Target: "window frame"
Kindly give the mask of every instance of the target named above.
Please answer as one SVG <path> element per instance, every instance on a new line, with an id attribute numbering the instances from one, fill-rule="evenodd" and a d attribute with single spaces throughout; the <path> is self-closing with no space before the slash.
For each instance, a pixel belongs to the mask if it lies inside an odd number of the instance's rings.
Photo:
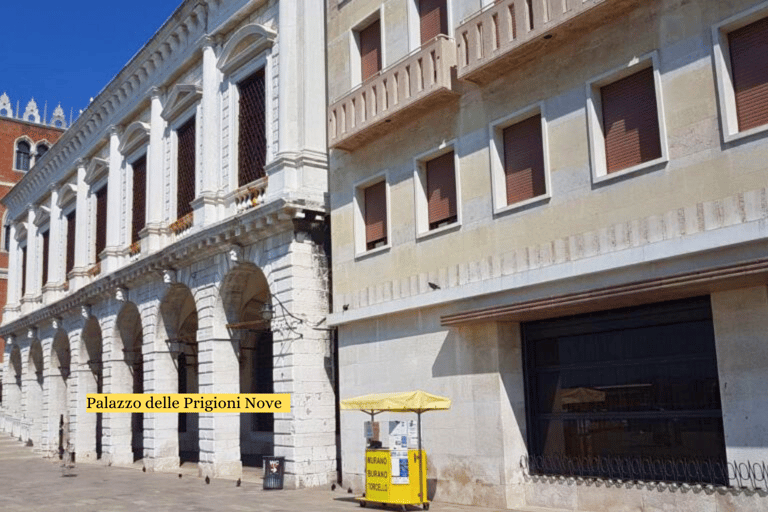
<path id="1" fill-rule="evenodd" d="M 663 103 L 663 93 L 659 62 L 658 51 L 653 51 L 633 59 L 628 63 L 610 70 L 589 80 L 586 85 L 586 111 L 588 126 L 590 157 L 590 163 L 593 185 L 618 180 L 647 171 L 660 169 L 668 163 L 669 159 L 668 141 Z M 648 68 L 652 68 L 653 72 L 659 133 L 661 156 L 657 158 L 611 173 L 607 173 L 607 167 L 601 93 L 601 88 Z"/>
<path id="2" fill-rule="evenodd" d="M 132 152 L 124 156 L 124 164 L 127 175 L 126 184 L 126 188 L 130 192 L 126 194 L 125 200 L 130 202 L 130 206 L 129 213 L 123 221 L 127 225 L 126 233 L 127 239 L 124 243 L 129 249 L 134 243 L 140 243 L 143 238 L 140 233 L 146 228 L 147 224 L 146 214 L 148 209 L 147 204 L 149 197 L 146 188 L 147 183 L 146 176 L 150 171 L 150 156 L 149 145 L 148 143 L 139 147 Z M 145 206 L 144 204 L 145 214 L 144 225 L 139 231 L 139 238 L 136 242 L 132 241 L 133 223 L 134 199 L 134 163 L 143 157 L 145 160 L 145 188 L 144 192 Z"/>
<path id="3" fill-rule="evenodd" d="M 768 132 L 768 123 L 743 131 L 739 131 L 735 95 L 731 73 L 730 48 L 728 38 L 729 34 L 745 26 L 762 19 L 768 17 L 768 2 L 763 2 L 755 6 L 723 20 L 712 26 L 713 55 L 717 90 L 717 98 L 720 114 L 720 123 L 723 143 L 728 144 Z"/>
<path id="4" fill-rule="evenodd" d="M 32 157 L 35 147 L 35 143 L 27 136 L 21 136 L 14 141 L 13 164 L 13 169 L 14 171 L 26 173 L 32 168 Z M 17 167 L 19 150 L 18 145 L 23 142 L 29 145 L 29 152 L 27 158 L 28 168 L 24 169 Z"/>
<path id="5" fill-rule="evenodd" d="M 364 81 L 362 78 L 362 58 L 360 36 L 360 32 L 378 20 L 380 24 L 380 42 L 379 49 L 380 53 L 381 67 L 378 74 L 387 68 L 387 58 L 385 46 L 386 36 L 384 10 L 383 5 L 362 18 L 351 27 L 349 34 L 349 50 L 350 90 L 357 89 Z M 366 80 L 370 79 L 377 75 L 373 75 Z"/>
<path id="6" fill-rule="evenodd" d="M 547 120 L 544 101 L 540 101 L 532 105 L 527 106 L 499 119 L 492 121 L 489 126 L 489 141 L 493 215 L 499 215 L 520 210 L 548 202 L 551 198 L 551 174 L 547 125 Z M 541 117 L 542 148 L 543 154 L 545 193 L 528 199 L 509 204 L 507 200 L 505 161 L 504 129 L 526 120 L 537 115 Z"/>
<path id="7" fill-rule="evenodd" d="M 413 158 L 414 203 L 415 219 L 415 237 L 417 241 L 431 238 L 447 232 L 458 231 L 462 226 L 462 209 L 460 171 L 459 158 L 457 150 L 457 139 L 452 139 L 429 151 L 420 154 Z M 429 228 L 429 218 L 427 188 L 426 163 L 451 152 L 454 154 L 454 175 L 456 194 L 456 221 L 449 224 L 432 229 Z"/>
<path id="8" fill-rule="evenodd" d="M 170 121 L 169 125 L 170 131 L 170 162 L 171 170 L 169 212 L 169 217 L 179 221 L 177 214 L 178 206 L 178 129 L 185 125 L 189 121 L 194 119 L 195 127 L 195 164 L 194 171 L 195 193 L 193 201 L 199 196 L 198 183 L 201 170 L 201 155 L 199 154 L 201 143 L 201 131 L 202 105 L 199 99 L 194 104 L 190 106 Z M 194 214 L 194 207 L 192 211 Z"/>
<path id="9" fill-rule="evenodd" d="M 383 171 L 359 181 L 353 184 L 353 210 L 354 208 L 353 222 L 355 253 L 355 259 L 360 259 L 384 252 L 388 251 L 392 248 L 391 195 L 390 175 L 388 171 Z M 365 190 L 370 187 L 376 185 L 381 182 L 385 182 L 386 228 L 387 241 L 384 245 L 371 249 L 367 249 L 366 229 L 365 218 Z"/>

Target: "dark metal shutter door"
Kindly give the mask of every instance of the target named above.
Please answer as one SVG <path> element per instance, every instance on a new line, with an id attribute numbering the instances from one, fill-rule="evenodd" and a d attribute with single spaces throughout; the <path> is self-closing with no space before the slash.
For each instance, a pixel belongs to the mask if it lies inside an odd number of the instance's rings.
<path id="1" fill-rule="evenodd" d="M 43 248 L 42 261 L 42 285 L 45 285 L 48 281 L 48 264 L 49 260 L 50 238 L 50 232 L 51 231 L 47 230 L 42 233 Z"/>
<path id="2" fill-rule="evenodd" d="M 733 84 L 735 97 L 739 130 L 744 131 L 768 123 L 768 17 L 729 33 L 729 41 Z"/>
<path id="3" fill-rule="evenodd" d="M 69 215 L 66 216 L 67 224 L 67 235 L 66 258 L 66 273 L 68 274 L 74 267 L 76 225 L 76 211 L 72 211 Z"/>
<path id="4" fill-rule="evenodd" d="M 22 298 L 25 294 L 26 288 L 27 252 L 27 248 L 25 244 L 21 249 L 22 260 L 21 293 Z"/>
<path id="5" fill-rule="evenodd" d="M 266 121 L 265 90 L 265 76 L 263 68 L 238 84 L 240 97 L 239 104 L 239 136 L 238 159 L 238 185 L 242 186 L 265 176 L 266 150 Z"/>
<path id="6" fill-rule="evenodd" d="M 365 189 L 364 195 L 365 205 L 365 210 L 364 214 L 365 218 L 366 244 L 374 244 L 380 241 L 386 242 L 387 232 L 386 197 L 386 187 L 385 182 L 380 182 Z"/>
<path id="7" fill-rule="evenodd" d="M 195 199 L 195 118 L 193 117 L 177 130 L 178 149 L 177 154 L 177 220 L 192 212 L 191 202 Z"/>
<path id="8" fill-rule="evenodd" d="M 648 68 L 601 88 L 603 123 L 605 138 L 607 173 L 619 171 L 647 161 L 661 157 L 661 149 L 653 70 Z"/>
<path id="9" fill-rule="evenodd" d="M 107 219 L 107 186 L 105 186 L 96 192 L 96 257 L 98 262 L 98 255 L 105 249 L 106 245 Z"/>
<path id="10" fill-rule="evenodd" d="M 361 59 L 361 73 L 363 81 L 377 73 L 381 68 L 381 43 L 380 20 L 376 20 L 367 27 L 359 32 Z"/>
<path id="11" fill-rule="evenodd" d="M 428 221 L 430 226 L 456 217 L 457 213 L 456 198 L 456 190 L 454 164 L 454 151 L 429 161 L 426 166 L 428 213 Z"/>
<path id="12" fill-rule="evenodd" d="M 133 172 L 133 205 L 132 220 L 131 243 L 135 243 L 139 241 L 139 231 L 145 227 L 146 217 L 146 156 L 143 156 L 132 164 Z"/>
<path id="13" fill-rule="evenodd" d="M 541 115 L 537 115 L 504 129 L 503 134 L 504 143 L 505 175 L 507 199 L 507 204 L 511 204 L 545 194 L 544 163 L 541 124 Z"/>
<path id="14" fill-rule="evenodd" d="M 448 34 L 446 0 L 420 0 L 419 5 L 421 40 L 422 45 L 428 42 L 440 34 Z"/>

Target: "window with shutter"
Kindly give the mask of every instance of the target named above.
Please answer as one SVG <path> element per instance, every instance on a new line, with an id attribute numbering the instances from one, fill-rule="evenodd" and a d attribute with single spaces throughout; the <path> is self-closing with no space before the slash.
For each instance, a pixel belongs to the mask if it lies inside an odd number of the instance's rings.
<path id="1" fill-rule="evenodd" d="M 536 115 L 503 129 L 504 159 L 504 168 L 507 204 L 512 204 L 539 196 L 546 193 L 543 149 L 541 123 L 541 115 Z"/>
<path id="2" fill-rule="evenodd" d="M 368 187 L 364 190 L 364 208 L 365 230 L 366 249 L 370 250 L 387 244 L 387 216 L 386 193 L 386 183 L 383 181 Z"/>
<path id="3" fill-rule="evenodd" d="M 419 0 L 419 7 L 421 42 L 422 45 L 430 41 L 440 34 L 448 35 L 447 11 L 446 0 Z"/>
<path id="4" fill-rule="evenodd" d="M 745 131 L 768 123 L 768 18 L 763 18 L 728 34 L 731 63 L 731 71 L 739 131 Z"/>
<path id="5" fill-rule="evenodd" d="M 361 58 L 361 77 L 363 81 L 374 75 L 381 70 L 381 43 L 380 20 L 376 20 L 367 27 L 359 31 L 359 38 Z"/>
<path id="6" fill-rule="evenodd" d="M 31 148 L 30 144 L 24 141 L 20 141 L 17 145 L 16 152 L 16 169 L 23 171 L 28 171 L 30 167 L 30 158 Z"/>
<path id="7" fill-rule="evenodd" d="M 67 274 L 74 268 L 75 252 L 76 217 L 76 210 L 74 210 L 67 215 L 66 216 L 66 221 L 67 233 L 66 238 L 67 242 L 66 249 L 66 264 L 65 271 Z"/>
<path id="8" fill-rule="evenodd" d="M 177 139 L 178 143 L 177 152 L 177 220 L 192 212 L 192 207 L 191 203 L 195 197 L 195 137 L 196 133 L 195 124 L 195 119 L 194 117 L 177 129 Z"/>
<path id="9" fill-rule="evenodd" d="M 264 70 L 262 69 L 244 80 L 238 84 L 239 96 L 238 186 L 242 186 L 265 176 L 266 149 L 265 80 Z"/>
<path id="10" fill-rule="evenodd" d="M 107 217 L 107 187 L 106 185 L 96 192 L 96 227 L 95 248 L 97 261 L 101 252 L 105 249 L 106 245 Z"/>
<path id="11" fill-rule="evenodd" d="M 452 151 L 426 162 L 426 186 L 429 230 L 431 230 L 457 221 L 457 204 L 454 159 L 454 152 Z"/>
<path id="12" fill-rule="evenodd" d="M 132 164 L 133 174 L 133 206 L 132 217 L 131 240 L 132 244 L 139 241 L 139 232 L 145 227 L 146 217 L 146 155 L 141 157 Z"/>
<path id="13" fill-rule="evenodd" d="M 616 172 L 646 162 L 660 158 L 662 155 L 653 68 L 647 68 L 600 88 L 607 173 Z"/>
<path id="14" fill-rule="evenodd" d="M 26 284 L 27 262 L 27 246 L 25 245 L 21 247 L 21 266 L 22 270 L 21 275 L 21 297 L 24 297 L 26 290 Z"/>
<path id="15" fill-rule="evenodd" d="M 49 249 L 50 251 L 50 232 L 51 231 L 47 230 L 42 233 L 42 285 L 45 285 L 48 281 Z"/>

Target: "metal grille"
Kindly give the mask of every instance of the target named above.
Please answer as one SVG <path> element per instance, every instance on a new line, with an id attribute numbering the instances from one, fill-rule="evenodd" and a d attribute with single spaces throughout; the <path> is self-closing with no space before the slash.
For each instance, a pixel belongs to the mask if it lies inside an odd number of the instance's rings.
<path id="1" fill-rule="evenodd" d="M 25 245 L 21 247 L 21 256 L 22 260 L 21 264 L 22 268 L 21 277 L 21 297 L 25 296 L 26 288 L 27 261 L 27 246 Z"/>
<path id="2" fill-rule="evenodd" d="M 361 76 L 363 81 L 377 73 L 381 68 L 381 46 L 380 21 L 376 20 L 367 27 L 359 32 L 360 49 L 361 57 Z"/>
<path id="3" fill-rule="evenodd" d="M 107 219 L 107 196 L 108 186 L 105 186 L 96 192 L 96 238 L 95 242 L 96 260 L 99 261 L 99 254 L 105 249 L 106 245 Z"/>
<path id="4" fill-rule="evenodd" d="M 733 82 L 739 130 L 744 131 L 768 123 L 768 17 L 729 33 L 729 42 Z"/>
<path id="5" fill-rule="evenodd" d="M 265 78 L 264 71 L 260 70 L 246 79 L 238 85 L 240 97 L 239 106 L 239 135 L 238 162 L 239 166 L 238 177 L 239 187 L 265 176 L 264 166 L 266 162 L 266 127 L 265 104 Z"/>
<path id="6" fill-rule="evenodd" d="M 50 232 L 51 231 L 47 230 L 42 233 L 42 274 L 42 284 L 45 285 L 48 281 L 49 249 L 50 251 Z"/>
<path id="7" fill-rule="evenodd" d="M 67 215 L 66 214 L 67 228 L 66 264 L 65 272 L 68 274 L 74 267 L 75 253 L 76 217 L 76 210 L 74 210 Z"/>
<path id="8" fill-rule="evenodd" d="M 195 199 L 195 140 L 196 136 L 195 119 L 194 117 L 177 130 L 178 147 L 177 156 L 177 220 L 192 212 L 191 202 Z"/>
<path id="9" fill-rule="evenodd" d="M 427 196 L 428 210 L 428 220 L 430 229 L 436 228 L 441 225 L 457 221 L 457 207 L 454 162 L 454 152 L 451 151 L 426 163 Z"/>
<path id="10" fill-rule="evenodd" d="M 139 241 L 139 232 L 144 228 L 146 220 L 146 155 L 138 159 L 132 164 L 133 172 L 133 205 L 132 218 L 131 243 L 135 243 Z"/>
<path id="11" fill-rule="evenodd" d="M 419 5 L 421 40 L 422 45 L 430 41 L 438 35 L 448 33 L 446 0 L 420 0 Z"/>
<path id="12" fill-rule="evenodd" d="M 387 242 L 386 203 L 386 185 L 383 181 L 365 189 L 364 193 L 365 199 L 364 209 L 366 238 L 366 248 L 370 250 Z"/>
<path id="13" fill-rule="evenodd" d="M 30 152 L 31 146 L 26 142 L 22 141 L 17 144 L 16 159 L 16 169 L 25 171 L 29 170 L 30 164 Z"/>
<path id="14" fill-rule="evenodd" d="M 544 166 L 541 125 L 541 118 L 539 114 L 509 127 L 503 131 L 507 204 L 511 204 L 545 194 Z"/>
<path id="15" fill-rule="evenodd" d="M 601 88 L 603 121 L 605 137 L 606 161 L 608 174 L 661 157 L 661 149 L 654 80 L 652 67 L 646 69 Z"/>

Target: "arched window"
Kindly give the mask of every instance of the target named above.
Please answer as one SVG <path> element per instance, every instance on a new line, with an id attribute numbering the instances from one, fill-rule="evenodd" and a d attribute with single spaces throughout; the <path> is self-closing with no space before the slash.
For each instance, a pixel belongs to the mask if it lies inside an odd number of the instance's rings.
<path id="1" fill-rule="evenodd" d="M 42 158 L 44 154 L 49 150 L 48 146 L 44 144 L 38 144 L 37 147 L 36 158 L 38 159 Z"/>
<path id="2" fill-rule="evenodd" d="M 30 166 L 30 151 L 31 147 L 29 143 L 24 141 L 20 141 L 17 145 L 16 152 L 16 170 L 28 171 Z"/>

